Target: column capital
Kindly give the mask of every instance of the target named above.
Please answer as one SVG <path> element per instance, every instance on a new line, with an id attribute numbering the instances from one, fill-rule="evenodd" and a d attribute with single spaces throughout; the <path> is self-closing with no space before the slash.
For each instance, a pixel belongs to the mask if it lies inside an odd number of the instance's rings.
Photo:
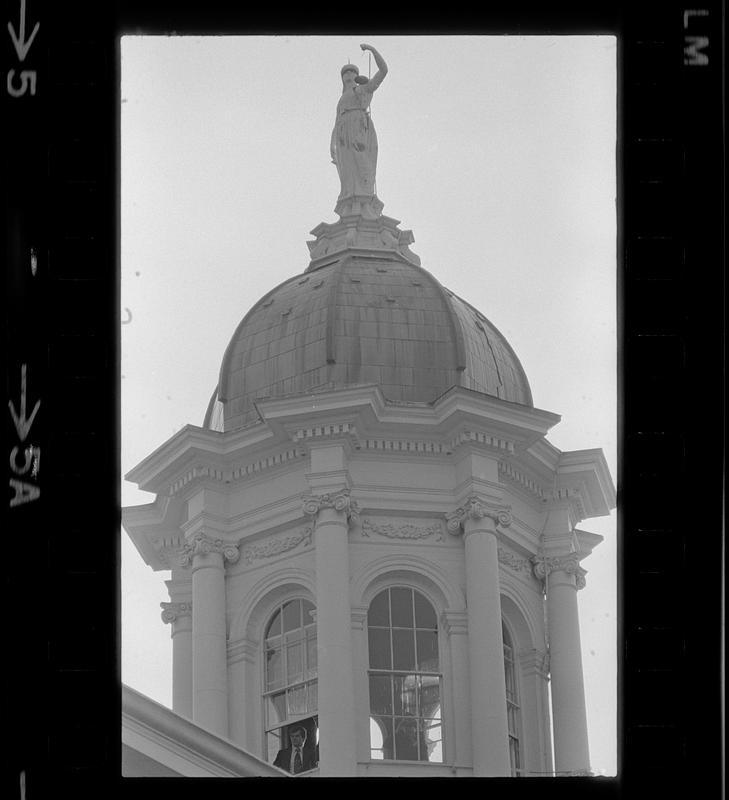
<path id="1" fill-rule="evenodd" d="M 173 623 L 183 617 L 192 615 L 192 602 L 161 602 L 159 606 L 163 609 L 161 613 L 162 621 L 166 624 Z"/>
<path id="2" fill-rule="evenodd" d="M 576 552 L 549 557 L 542 555 L 533 556 L 532 561 L 534 574 L 540 581 L 546 581 L 550 572 L 562 571 L 569 575 L 574 575 L 576 587 L 579 590 L 585 587 L 586 583 L 585 577 L 588 572 L 578 564 L 582 555 Z"/>
<path id="3" fill-rule="evenodd" d="M 465 530 L 465 525 L 468 520 L 473 520 L 477 521 L 486 518 L 492 519 L 495 525 L 503 527 L 510 527 L 512 520 L 511 510 L 507 507 L 488 503 L 472 494 L 465 503 L 454 511 L 446 514 L 447 529 L 453 535 L 458 535 Z"/>
<path id="4" fill-rule="evenodd" d="M 344 513 L 348 522 L 351 523 L 356 522 L 359 515 L 359 508 L 357 502 L 351 498 L 349 491 L 345 489 L 338 492 L 321 494 L 312 494 L 303 498 L 303 510 L 306 515 L 315 516 L 322 510 L 327 509 L 332 509 L 337 512 Z"/>
<path id="5" fill-rule="evenodd" d="M 202 531 L 198 531 L 190 540 L 183 545 L 179 552 L 179 563 L 181 567 L 187 567 L 191 566 L 195 556 L 216 553 L 220 554 L 226 562 L 235 563 L 238 559 L 240 555 L 238 545 L 234 543 L 226 542 L 219 538 L 214 538 Z"/>

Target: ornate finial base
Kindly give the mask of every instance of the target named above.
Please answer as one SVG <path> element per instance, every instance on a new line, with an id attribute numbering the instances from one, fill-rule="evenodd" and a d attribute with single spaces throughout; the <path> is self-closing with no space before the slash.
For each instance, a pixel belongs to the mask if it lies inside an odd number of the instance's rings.
<path id="1" fill-rule="evenodd" d="M 314 242 L 306 242 L 310 252 L 311 260 L 308 271 L 315 269 L 320 265 L 320 260 L 345 250 L 360 249 L 388 252 L 397 252 L 413 265 L 420 266 L 420 258 L 409 250 L 409 246 L 415 240 L 412 231 L 398 229 L 400 221 L 380 214 L 374 218 L 363 215 L 361 205 L 355 213 L 341 215 L 339 221 L 333 224 L 321 223 L 310 232 L 316 238 Z M 375 198 L 381 211 L 383 204 Z M 374 208 L 370 198 L 370 209 Z"/>
<path id="2" fill-rule="evenodd" d="M 385 204 L 375 196 L 352 196 L 337 201 L 334 211 L 341 218 L 352 216 L 361 216 L 365 219 L 373 220 L 381 216 Z"/>

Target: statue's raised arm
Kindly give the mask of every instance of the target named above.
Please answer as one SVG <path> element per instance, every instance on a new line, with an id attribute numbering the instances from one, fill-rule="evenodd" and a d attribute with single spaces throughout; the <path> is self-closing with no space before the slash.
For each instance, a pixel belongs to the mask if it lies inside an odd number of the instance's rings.
<path id="1" fill-rule="evenodd" d="M 387 64 L 375 48 L 367 44 L 361 44 L 361 49 L 372 53 L 378 70 L 371 79 L 360 76 L 356 65 L 348 64 L 341 68 L 343 88 L 337 107 L 335 122 L 331 137 L 330 152 L 340 177 L 341 189 L 335 210 L 340 216 L 360 215 L 371 220 L 380 216 L 383 205 L 375 195 L 375 181 L 378 145 L 375 129 L 369 113 L 369 107 L 373 93 L 381 84 L 388 71 Z"/>
<path id="2" fill-rule="evenodd" d="M 371 45 L 363 43 L 360 46 L 362 50 L 371 52 L 378 69 L 374 76 L 362 84 L 366 91 L 373 92 L 377 89 L 384 79 L 387 74 L 388 70 L 387 64 L 378 51 Z"/>

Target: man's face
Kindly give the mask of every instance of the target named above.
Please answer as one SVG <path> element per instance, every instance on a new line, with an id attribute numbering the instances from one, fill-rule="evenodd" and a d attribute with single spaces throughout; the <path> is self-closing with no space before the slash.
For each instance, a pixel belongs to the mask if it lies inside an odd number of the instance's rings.
<path id="1" fill-rule="evenodd" d="M 302 734 L 298 731 L 291 733 L 290 737 L 293 748 L 300 748 L 303 744 L 303 738 Z"/>

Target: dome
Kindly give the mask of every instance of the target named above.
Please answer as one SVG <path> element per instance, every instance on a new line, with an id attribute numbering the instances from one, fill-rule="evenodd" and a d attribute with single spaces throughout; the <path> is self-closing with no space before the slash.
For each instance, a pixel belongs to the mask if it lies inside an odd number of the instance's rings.
<path id="1" fill-rule="evenodd" d="M 495 397 L 532 407 L 531 391 L 522 366 L 506 339 L 480 312 L 442 286 L 430 273 L 396 253 L 349 252 L 327 263 L 312 263 L 308 271 L 282 283 L 259 300 L 240 322 L 224 354 L 217 387 L 209 403 L 203 426 L 219 430 L 232 430 L 259 419 L 254 403 L 259 399 L 309 393 L 372 383 L 378 384 L 387 400 L 430 403 L 456 384 Z"/>

